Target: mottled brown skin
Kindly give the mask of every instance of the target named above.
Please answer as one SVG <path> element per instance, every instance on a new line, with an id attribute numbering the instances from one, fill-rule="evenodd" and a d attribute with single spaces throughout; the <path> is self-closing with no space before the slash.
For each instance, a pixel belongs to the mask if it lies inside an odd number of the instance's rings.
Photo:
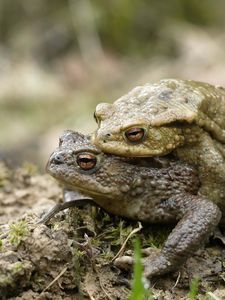
<path id="1" fill-rule="evenodd" d="M 149 277 L 166 273 L 174 270 L 205 242 L 212 233 L 219 222 L 221 217 L 221 212 L 217 205 L 210 201 L 206 198 L 198 195 L 199 185 L 198 177 L 196 172 L 192 167 L 180 162 L 168 162 L 168 167 L 161 166 L 155 167 L 159 164 L 153 162 L 153 167 L 148 161 L 148 166 L 140 166 L 135 161 L 105 154 L 91 144 L 90 138 L 81 134 L 67 130 L 60 139 L 60 145 L 50 157 L 47 167 L 47 171 L 54 177 L 64 184 L 65 188 L 73 190 L 92 198 L 95 203 L 107 211 L 111 213 L 132 219 L 152 223 L 160 223 L 177 222 L 176 226 L 166 241 L 164 246 L 158 256 L 146 262 L 145 267 L 145 275 Z M 90 169 L 93 160 L 84 159 L 80 162 L 80 158 L 83 154 L 87 157 L 94 157 L 95 162 Z M 88 166 L 89 170 L 84 170 L 85 166 Z"/>
<path id="2" fill-rule="evenodd" d="M 186 80 L 166 79 L 153 84 L 147 84 L 143 86 L 138 86 L 112 104 L 102 103 L 97 106 L 95 116 L 98 123 L 98 128 L 96 132 L 93 136 L 93 142 L 97 146 L 104 152 L 129 157 L 148 157 L 161 156 L 171 153 L 176 157 L 185 162 L 196 167 L 198 171 L 201 183 L 201 187 L 199 193 L 208 197 L 216 203 L 225 208 L 225 91 L 222 87 L 218 87 L 205 83 Z M 141 128 L 145 131 L 143 138 L 134 143 L 127 138 L 126 133 L 133 128 Z"/>

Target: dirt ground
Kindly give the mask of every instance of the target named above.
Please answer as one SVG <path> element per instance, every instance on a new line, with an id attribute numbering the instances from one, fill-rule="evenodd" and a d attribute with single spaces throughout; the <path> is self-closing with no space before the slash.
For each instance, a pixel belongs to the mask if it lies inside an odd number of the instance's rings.
<path id="1" fill-rule="evenodd" d="M 127 299 L 132 288 L 132 271 L 123 271 L 117 268 L 112 261 L 127 237 L 133 229 L 138 227 L 138 223 L 132 222 L 108 215 L 99 209 L 87 206 L 83 208 L 75 208 L 59 213 L 46 225 L 37 223 L 43 213 L 47 211 L 57 202 L 62 201 L 62 188 L 48 175 L 40 175 L 32 165 L 26 165 L 13 171 L 0 162 L 0 299 L 28 300 L 33 299 L 54 299 L 58 300 L 81 299 L 101 300 L 106 299 Z M 165 300 L 175 299 L 225 299 L 225 275 L 224 270 L 225 248 L 220 240 L 212 239 L 205 248 L 198 251 L 179 271 L 166 276 L 151 280 L 150 284 L 154 299 Z M 158 232 L 164 229 L 160 227 L 153 232 L 152 245 L 147 245 L 146 236 L 150 234 L 152 226 L 143 224 L 143 229 L 134 235 L 126 244 L 125 253 L 133 253 L 133 242 L 135 237 L 139 237 L 144 247 L 151 246 L 156 243 Z M 188 295 L 191 283 L 195 277 L 199 279 L 198 296 L 194 298 Z M 147 250 L 151 252 L 160 250 L 152 247 Z"/>

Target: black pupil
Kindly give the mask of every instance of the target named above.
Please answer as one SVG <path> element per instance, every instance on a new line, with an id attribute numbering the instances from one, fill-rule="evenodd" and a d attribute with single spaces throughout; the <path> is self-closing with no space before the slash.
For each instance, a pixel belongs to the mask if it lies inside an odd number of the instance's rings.
<path id="1" fill-rule="evenodd" d="M 78 161 L 82 163 L 96 162 L 95 161 L 95 159 L 87 158 L 83 157 L 85 158 L 79 158 Z"/>
<path id="2" fill-rule="evenodd" d="M 141 130 L 137 131 L 134 131 L 129 133 L 129 135 L 134 136 L 135 136 L 140 133 L 141 133 Z"/>
<path id="3" fill-rule="evenodd" d="M 89 170 L 95 167 L 95 166 L 97 162 L 97 161 L 96 157 L 89 154 L 83 154 L 77 157 L 77 162 L 80 167 L 81 168 L 85 170 Z"/>
<path id="4" fill-rule="evenodd" d="M 132 128 L 130 129 L 125 132 L 125 137 L 126 135 L 127 140 L 133 143 L 140 143 L 143 139 L 145 134 L 145 130 L 141 128 Z"/>

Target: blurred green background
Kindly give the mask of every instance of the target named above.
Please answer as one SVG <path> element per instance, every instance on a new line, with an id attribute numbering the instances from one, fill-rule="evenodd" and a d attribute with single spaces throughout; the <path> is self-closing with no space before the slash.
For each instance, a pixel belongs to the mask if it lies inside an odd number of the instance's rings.
<path id="1" fill-rule="evenodd" d="M 162 78 L 175 77 L 199 80 L 217 84 L 225 85 L 225 29 L 225 1 L 221 0 L 173 0 L 169 1 L 147 0 L 110 0 L 106 1 L 88 0 L 49 1 L 45 0 L 32 1 L 28 0 L 0 0 L 0 159 L 7 159 L 13 165 L 19 165 L 26 161 L 38 164 L 42 171 L 50 153 L 58 143 L 58 136 L 65 129 L 74 129 L 85 133 L 92 132 L 97 127 L 93 118 L 93 112 L 98 102 L 111 102 L 138 84 L 155 81 Z"/>

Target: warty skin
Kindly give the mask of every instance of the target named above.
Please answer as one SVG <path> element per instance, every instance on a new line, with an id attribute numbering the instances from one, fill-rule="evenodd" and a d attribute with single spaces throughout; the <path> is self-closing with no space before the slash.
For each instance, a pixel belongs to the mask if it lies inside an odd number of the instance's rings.
<path id="1" fill-rule="evenodd" d="M 145 263 L 145 276 L 150 277 L 167 273 L 176 269 L 208 239 L 221 219 L 221 211 L 216 204 L 199 194 L 200 183 L 195 169 L 181 162 L 168 162 L 168 166 L 157 166 L 154 159 L 145 166 L 140 165 L 136 161 L 102 153 L 98 148 L 91 144 L 90 137 L 71 131 L 67 131 L 60 137 L 60 145 L 50 157 L 47 167 L 47 171 L 64 185 L 66 189 L 77 191 L 92 198 L 94 202 L 108 212 L 113 214 L 148 223 L 177 223 L 174 229 L 168 237 L 159 255 Z"/>

